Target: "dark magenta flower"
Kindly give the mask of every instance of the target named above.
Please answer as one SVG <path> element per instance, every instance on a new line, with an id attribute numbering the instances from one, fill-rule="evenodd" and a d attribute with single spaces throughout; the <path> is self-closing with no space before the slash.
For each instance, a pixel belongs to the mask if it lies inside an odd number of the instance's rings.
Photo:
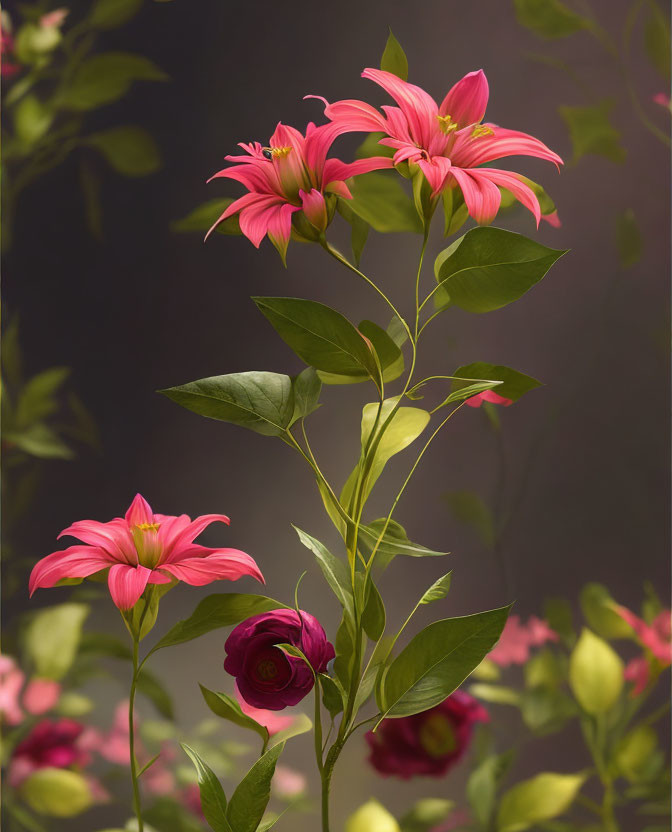
<path id="1" fill-rule="evenodd" d="M 44 720 L 38 723 L 26 738 L 16 746 L 10 764 L 10 784 L 17 786 L 35 771 L 44 768 L 68 768 L 72 766 L 83 767 L 89 762 L 89 753 L 79 745 L 79 740 L 85 729 L 82 724 L 70 719 L 62 719 L 55 721 Z"/>
<path id="2" fill-rule="evenodd" d="M 301 658 L 289 655 L 276 645 L 281 644 L 290 644 L 300 649 L 316 673 L 325 672 L 329 661 L 334 658 L 335 652 L 319 622 L 311 615 L 303 611 L 299 615 L 295 610 L 279 609 L 251 617 L 234 628 L 225 645 L 227 656 L 224 663 L 224 670 L 235 677 L 239 693 L 245 701 L 256 708 L 278 710 L 295 705 L 310 692 L 314 684 L 313 674 Z"/>
<path id="3" fill-rule="evenodd" d="M 489 721 L 489 714 L 478 701 L 463 691 L 457 691 L 431 710 L 407 717 L 384 719 L 376 732 L 367 732 L 366 739 L 370 748 L 369 762 L 382 776 L 396 776 L 406 780 L 420 775 L 441 777 L 460 760 L 470 743 L 474 723 Z"/>

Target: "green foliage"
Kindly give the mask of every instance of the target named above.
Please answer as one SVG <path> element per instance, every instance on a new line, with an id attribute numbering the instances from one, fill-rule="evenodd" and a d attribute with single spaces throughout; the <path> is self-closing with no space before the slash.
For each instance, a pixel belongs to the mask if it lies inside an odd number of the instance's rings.
<path id="1" fill-rule="evenodd" d="M 197 207 L 181 220 L 174 221 L 171 225 L 171 229 L 176 232 L 207 232 L 231 204 L 234 200 L 230 198 L 216 198 L 208 201 Z M 235 214 L 218 224 L 216 232 L 228 235 L 241 235 L 239 220 L 239 215 Z"/>
<path id="2" fill-rule="evenodd" d="M 621 143 L 621 134 L 610 122 L 610 115 L 614 105 L 613 101 L 605 100 L 594 106 L 576 107 L 563 106 L 558 109 L 568 128 L 573 148 L 573 162 L 577 162 L 586 155 L 599 155 L 617 163 L 624 163 L 627 154 Z"/>
<path id="3" fill-rule="evenodd" d="M 288 740 L 294 737 L 308 732 L 312 729 L 313 724 L 309 717 L 304 714 L 297 714 L 293 719 L 292 723 L 286 728 L 272 735 L 269 740 L 267 748 L 269 750 L 280 744 L 284 744 Z"/>
<path id="4" fill-rule="evenodd" d="M 360 526 L 359 533 L 359 546 L 369 558 L 384 528 L 387 528 L 376 551 L 376 564 L 381 565 L 388 565 L 395 556 L 400 555 L 415 557 L 437 557 L 450 554 L 446 552 L 436 551 L 410 541 L 403 527 L 393 519 L 388 522 L 385 518 L 380 518 L 367 525 Z"/>
<path id="5" fill-rule="evenodd" d="M 39 814 L 51 817 L 66 818 L 76 816 L 89 808 L 93 803 L 93 796 L 88 783 L 84 776 L 68 769 L 47 767 L 39 769 L 22 782 L 20 789 L 21 796 L 31 809 Z"/>
<path id="6" fill-rule="evenodd" d="M 450 236 L 455 233 L 462 227 L 469 217 L 469 213 L 462 192 L 460 188 L 446 188 L 442 193 L 442 202 L 444 213 L 444 236 Z"/>
<path id="7" fill-rule="evenodd" d="M 578 710 L 573 700 L 561 690 L 543 685 L 527 689 L 522 695 L 520 706 L 522 718 L 528 728 L 536 734 L 541 735 L 555 732 L 561 729 L 569 719 L 578 716 Z"/>
<path id="8" fill-rule="evenodd" d="M 292 423 L 298 419 L 303 419 L 312 413 L 320 407 L 319 399 L 321 393 L 322 383 L 320 378 L 316 371 L 311 367 L 306 367 L 299 375 L 292 379 L 292 383 L 294 394 L 294 413 L 292 419 Z"/>
<path id="9" fill-rule="evenodd" d="M 350 581 L 350 576 L 345 562 L 336 557 L 318 540 L 294 526 L 301 542 L 305 547 L 312 551 L 323 574 L 325 579 L 344 610 L 353 616 L 353 602 Z"/>
<path id="10" fill-rule="evenodd" d="M 438 798 L 426 798 L 416 802 L 410 811 L 400 820 L 401 832 L 428 832 L 447 819 L 455 805 L 454 801 Z"/>
<path id="11" fill-rule="evenodd" d="M 522 235 L 502 229 L 489 227 L 479 227 L 470 230 L 437 256 L 434 269 L 439 288 L 435 291 L 434 300 L 437 310 L 453 305 L 474 313 L 488 312 L 502 307 L 518 299 L 542 279 L 554 263 L 566 252 L 549 248 Z"/>
<path id="12" fill-rule="evenodd" d="M 568 36 L 582 29 L 590 29 L 591 22 L 575 13 L 571 8 L 558 0 L 514 0 L 516 16 L 519 23 L 530 30 L 535 34 L 546 39 L 556 39 Z"/>
<path id="13" fill-rule="evenodd" d="M 646 52 L 653 66 L 664 79 L 669 80 L 671 59 L 670 28 L 669 20 L 655 1 L 651 0 L 647 5 L 648 13 L 645 29 L 644 39 Z"/>
<path id="14" fill-rule="evenodd" d="M 277 373 L 250 371 L 201 379 L 187 384 L 159 391 L 177 404 L 200 415 L 245 427 L 266 436 L 281 436 L 292 422 L 294 411 L 294 394 L 291 377 Z"/>
<path id="15" fill-rule="evenodd" d="M 518 371 L 505 366 L 480 362 L 476 362 L 471 364 L 462 366 L 455 370 L 453 376 L 468 379 L 485 378 L 502 382 L 494 388 L 496 393 L 515 402 L 524 394 L 542 385 L 539 381 Z M 463 382 L 456 379 L 452 381 L 452 388 L 455 392 L 470 385 L 467 381 Z"/>
<path id="16" fill-rule="evenodd" d="M 658 737 L 654 728 L 650 725 L 642 724 L 629 731 L 619 742 L 614 754 L 614 763 L 617 772 L 631 782 L 635 783 L 646 777 L 650 760 L 655 757 L 658 749 Z"/>
<path id="17" fill-rule="evenodd" d="M 85 142 L 99 151 L 117 172 L 130 177 L 146 176 L 157 171 L 162 166 L 157 144 L 151 135 L 141 127 L 133 126 L 119 126 L 86 137 Z"/>
<path id="18" fill-rule="evenodd" d="M 75 73 L 70 84 L 63 93 L 59 103 L 64 108 L 80 111 L 94 109 L 118 99 L 125 95 L 134 81 L 166 81 L 168 76 L 150 60 L 143 56 L 125 53 L 109 52 L 90 57 L 81 63 Z"/>
<path id="19" fill-rule="evenodd" d="M 83 624 L 90 611 L 88 605 L 76 603 L 66 603 L 43 609 L 32 617 L 24 636 L 24 646 L 29 660 L 38 676 L 56 680 L 62 679 L 71 667 L 76 657 L 82 633 Z"/>
<path id="20" fill-rule="evenodd" d="M 202 809 L 204 815 L 213 832 L 234 832 L 228 822 L 226 813 L 227 807 L 227 800 L 221 784 L 212 770 L 198 755 L 195 751 L 183 742 L 182 747 L 193 763 L 197 773 Z"/>
<path id="21" fill-rule="evenodd" d="M 619 257 L 621 264 L 625 269 L 635 264 L 641 259 L 643 244 L 641 233 L 634 213 L 630 208 L 617 217 L 616 224 L 616 238 Z"/>
<path id="22" fill-rule="evenodd" d="M 379 368 L 379 374 L 385 383 L 391 382 L 400 376 L 404 370 L 404 360 L 403 355 L 399 347 L 387 332 L 373 322 L 364 319 L 356 329 L 371 343 Z M 348 384 L 366 381 L 368 377 L 361 375 L 341 375 L 319 371 L 319 377 L 326 384 Z"/>
<path id="23" fill-rule="evenodd" d="M 446 493 L 444 497 L 448 504 L 453 515 L 458 522 L 474 530 L 484 545 L 491 549 L 494 545 L 495 539 L 495 522 L 491 511 L 479 495 L 470 491 L 463 490 Z"/>
<path id="24" fill-rule="evenodd" d="M 583 614 L 590 628 L 599 636 L 605 639 L 629 638 L 633 632 L 629 626 L 614 609 L 615 601 L 606 587 L 598 583 L 589 583 L 581 589 L 580 601 Z"/>
<path id="25" fill-rule="evenodd" d="M 494 812 L 496 795 L 497 790 L 503 778 L 510 767 L 513 760 L 513 753 L 509 752 L 505 754 L 487 756 L 471 773 L 468 780 L 466 790 L 468 800 L 475 817 L 483 828 L 490 828 L 491 820 Z"/>
<path id="26" fill-rule="evenodd" d="M 367 583 L 368 595 L 362 614 L 362 627 L 367 635 L 373 642 L 377 642 L 382 636 L 385 630 L 386 616 L 384 604 L 379 592 L 372 579 Z"/>
<path id="27" fill-rule="evenodd" d="M 369 224 L 351 209 L 348 200 L 339 199 L 337 203 L 337 209 L 342 216 L 351 225 L 351 247 L 354 261 L 356 266 L 360 265 L 362 254 L 367 241 L 370 228 Z"/>
<path id="28" fill-rule="evenodd" d="M 36 96 L 32 94 L 28 94 L 19 101 L 13 111 L 14 130 L 19 140 L 26 145 L 31 145 L 38 141 L 48 130 L 54 120 L 54 112 L 48 107 Z"/>
<path id="29" fill-rule="evenodd" d="M 607 712 L 614 706 L 620 695 L 624 684 L 623 673 L 624 669 L 623 662 L 607 642 L 597 636 L 588 629 L 584 629 L 570 657 L 569 679 L 573 694 L 581 706 L 588 714 L 596 716 Z"/>
<path id="30" fill-rule="evenodd" d="M 420 605 L 426 605 L 438 600 L 441 600 L 447 596 L 450 590 L 452 571 L 437 579 L 424 593 L 419 602 Z"/>
<path id="31" fill-rule="evenodd" d="M 345 832 L 401 832 L 399 825 L 395 819 L 378 801 L 371 799 L 356 810 L 348 819 L 345 826 Z"/>
<path id="32" fill-rule="evenodd" d="M 354 199 L 348 201 L 351 210 L 378 232 L 405 232 L 422 233 L 422 223 L 415 209 L 412 198 L 406 193 L 396 174 L 388 174 L 377 172 L 372 172 L 355 177 L 347 182 Z"/>
<path id="33" fill-rule="evenodd" d="M 392 662 L 381 681 L 377 695 L 377 699 L 381 715 L 399 717 L 422 712 L 440 703 L 457 688 L 480 663 L 497 641 L 504 626 L 510 607 L 506 607 L 468 616 L 441 620 L 429 625 L 416 635 Z"/>
<path id="34" fill-rule="evenodd" d="M 558 774 L 545 772 L 518 784 L 504 794 L 501 801 L 497 821 L 497 832 L 522 832 L 540 823 L 551 820 L 563 814 L 572 804 L 585 780 L 583 775 Z"/>
<path id="35" fill-rule="evenodd" d="M 284 748 L 284 742 L 280 742 L 260 757 L 240 783 L 231 797 L 227 811 L 227 818 L 233 832 L 255 832 L 262 819 L 270 798 L 271 781 L 274 773 L 277 761 Z"/>
<path id="36" fill-rule="evenodd" d="M 380 68 L 397 76 L 405 81 L 408 79 L 408 61 L 405 52 L 390 28 L 388 37 L 385 48 L 380 61 Z"/>
<path id="37" fill-rule="evenodd" d="M 160 649 L 190 641 L 216 629 L 235 625 L 254 615 L 286 607 L 281 603 L 265 596 L 248 594 L 230 593 L 219 593 L 208 596 L 199 603 L 191 616 L 178 622 L 163 636 L 149 653 L 153 653 Z"/>
<path id="38" fill-rule="evenodd" d="M 142 5 L 143 0 L 96 0 L 87 20 L 88 24 L 93 27 L 101 29 L 111 29 L 122 25 L 135 16 L 140 9 Z"/>
<path id="39" fill-rule="evenodd" d="M 576 634 L 573 622 L 573 614 L 571 605 L 566 599 L 558 598 L 549 598 L 544 603 L 544 617 L 551 629 L 560 635 L 566 644 L 570 646 L 576 641 Z"/>

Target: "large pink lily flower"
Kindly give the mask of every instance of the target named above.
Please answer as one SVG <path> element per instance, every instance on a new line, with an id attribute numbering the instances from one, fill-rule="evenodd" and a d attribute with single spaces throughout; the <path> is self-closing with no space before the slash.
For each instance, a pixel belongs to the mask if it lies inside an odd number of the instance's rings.
<path id="1" fill-rule="evenodd" d="M 218 514 L 202 515 L 192 521 L 187 515 L 169 516 L 154 513 L 146 500 L 138 493 L 125 515 L 105 523 L 89 520 L 75 522 L 59 534 L 77 538 L 86 545 L 74 545 L 46 556 L 34 566 L 29 581 L 30 595 L 38 588 L 47 588 L 66 578 L 84 578 L 109 568 L 108 584 L 112 599 L 120 610 L 130 609 L 136 604 L 148 584 L 166 584 L 176 579 L 194 586 L 202 586 L 217 580 L 236 580 L 248 574 L 264 584 L 262 573 L 251 556 L 237 549 L 204 547 L 193 542 L 212 522 L 230 523 L 229 518 Z"/>
<path id="2" fill-rule="evenodd" d="M 383 70 L 366 68 L 361 76 L 380 85 L 397 103 L 398 107 L 382 106 L 383 114 L 367 103 L 359 100 L 343 100 L 330 104 L 324 98 L 326 116 L 346 131 L 384 132 L 385 136 L 379 143 L 395 149 L 393 160 L 395 165 L 406 162 L 419 167 L 432 189 L 432 195 L 436 196 L 447 188 L 460 187 L 470 215 L 479 223 L 488 224 L 497 215 L 501 200 L 500 187 L 505 189 L 533 213 L 538 225 L 540 218 L 539 202 L 531 188 L 515 173 L 490 167 L 479 167 L 498 159 L 514 155 L 525 155 L 545 159 L 559 165 L 563 160 L 539 140 L 527 134 L 482 122 L 489 96 L 488 82 L 482 70 L 469 73 L 451 88 L 439 107 L 426 91 Z"/>
<path id="3" fill-rule="evenodd" d="M 352 196 L 344 180 L 377 169 L 393 167 L 390 158 L 378 157 L 359 160 L 347 164 L 335 158 L 326 158 L 334 139 L 344 131 L 339 125 L 328 124 L 317 127 L 312 123 L 308 124 L 305 137 L 295 128 L 279 123 L 266 149 L 258 142 L 238 145 L 249 155 L 226 156 L 226 161 L 238 163 L 217 173 L 210 179 L 229 178 L 241 182 L 249 191 L 227 208 L 207 234 L 228 217 L 239 214 L 241 230 L 257 248 L 266 234 L 284 258 L 292 230 L 292 215 L 301 210 L 309 224 L 307 233 L 315 239 L 319 233 L 324 231 L 333 215 L 336 195 L 350 200 Z"/>

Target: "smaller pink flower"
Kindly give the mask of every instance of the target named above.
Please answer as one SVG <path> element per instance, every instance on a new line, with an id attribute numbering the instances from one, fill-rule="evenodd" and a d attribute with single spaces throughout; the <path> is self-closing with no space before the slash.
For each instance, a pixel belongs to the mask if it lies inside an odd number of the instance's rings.
<path id="1" fill-rule="evenodd" d="M 630 695 L 634 697 L 641 695 L 647 687 L 650 677 L 650 669 L 648 660 L 644 656 L 640 656 L 631 660 L 624 669 L 624 680 L 635 683 Z"/>
<path id="2" fill-rule="evenodd" d="M 84 725 L 68 718 L 55 721 L 45 720 L 37 724 L 26 738 L 15 747 L 10 763 L 9 776 L 10 784 L 14 787 L 18 787 L 20 783 L 34 772 L 42 768 L 68 768 L 74 766 L 80 768 L 88 764 L 90 758 L 86 750 L 82 749 L 78 741 L 84 730 Z"/>
<path id="3" fill-rule="evenodd" d="M 19 703 L 19 696 L 24 683 L 25 677 L 12 658 L 5 655 L 0 655 L 0 720 L 10 725 L 17 725 L 22 722 L 24 716 Z"/>
<path id="4" fill-rule="evenodd" d="M 486 390 L 467 399 L 465 403 L 470 407 L 477 408 L 481 406 L 483 402 L 489 402 L 493 404 L 498 404 L 506 407 L 510 406 L 513 402 L 512 400 L 499 395 L 492 390 Z"/>
<path id="5" fill-rule="evenodd" d="M 27 712 L 33 715 L 41 715 L 55 707 L 60 697 L 61 691 L 61 687 L 59 683 L 53 680 L 36 677 L 30 680 L 24 691 L 22 698 L 23 704 Z"/>
<path id="6" fill-rule="evenodd" d="M 669 111 L 672 111 L 672 103 L 670 99 L 670 96 L 663 92 L 659 92 L 652 97 L 653 102 L 666 109 Z"/>
<path id="7" fill-rule="evenodd" d="M 672 664 L 672 646 L 670 617 L 671 619 L 671 611 L 667 610 L 660 613 L 650 625 L 626 608 L 619 605 L 615 610 L 632 629 L 637 639 L 643 647 L 650 651 L 657 661 L 665 667 Z"/>
<path id="8" fill-rule="evenodd" d="M 295 717 L 290 715 L 281 715 L 274 711 L 255 707 L 247 702 L 242 696 L 236 684 L 236 695 L 242 711 L 248 716 L 267 729 L 270 737 L 290 727 L 295 722 Z"/>
<path id="9" fill-rule="evenodd" d="M 142 780 L 143 787 L 148 793 L 159 796 L 168 795 L 172 794 L 175 790 L 176 782 L 175 777 L 168 764 L 174 760 L 176 756 L 173 749 L 168 745 L 164 744 L 159 757 L 143 775 Z"/>
<path id="10" fill-rule="evenodd" d="M 307 786 L 307 778 L 300 772 L 285 766 L 277 765 L 272 782 L 273 791 L 276 797 L 283 800 L 291 800 L 305 793 Z"/>
<path id="11" fill-rule="evenodd" d="M 39 21 L 39 25 L 44 28 L 60 28 L 69 13 L 68 8 L 59 8 L 40 17 Z"/>
<path id="12" fill-rule="evenodd" d="M 558 641 L 558 635 L 548 626 L 546 622 L 534 616 L 529 619 L 527 624 L 522 624 L 520 616 L 511 614 L 508 619 L 499 640 L 488 656 L 495 664 L 504 667 L 514 664 L 523 664 L 529 659 L 531 647 L 538 647 L 550 641 Z"/>
<path id="13" fill-rule="evenodd" d="M 14 52 L 14 40 L 11 34 L 0 24 L 0 75 L 4 78 L 9 78 L 17 74 L 21 68 L 19 64 L 10 59 Z"/>

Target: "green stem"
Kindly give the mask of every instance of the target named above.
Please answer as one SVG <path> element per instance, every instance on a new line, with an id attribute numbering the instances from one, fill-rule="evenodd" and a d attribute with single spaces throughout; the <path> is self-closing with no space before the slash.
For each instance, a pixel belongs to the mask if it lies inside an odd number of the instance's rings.
<path id="1" fill-rule="evenodd" d="M 143 832 L 144 828 L 141 809 L 141 802 L 139 784 L 137 772 L 137 762 L 135 752 L 135 740 L 134 707 L 135 696 L 139 671 L 138 655 L 139 649 L 139 636 L 137 633 L 133 635 L 133 674 L 129 699 L 129 738 L 130 764 L 133 793 L 134 808 L 138 825 L 138 832 Z"/>
<path id="2" fill-rule="evenodd" d="M 321 714 L 321 704 L 320 699 L 321 687 L 317 678 L 315 681 L 314 687 L 315 693 L 315 713 L 314 740 L 316 760 L 319 772 L 322 774 L 323 768 L 323 740 Z"/>
<path id="3" fill-rule="evenodd" d="M 338 740 L 332 747 L 327 756 L 321 775 L 321 802 L 322 832 L 330 832 L 329 813 L 329 802 L 331 779 L 336 762 L 343 748 L 344 740 Z"/>

